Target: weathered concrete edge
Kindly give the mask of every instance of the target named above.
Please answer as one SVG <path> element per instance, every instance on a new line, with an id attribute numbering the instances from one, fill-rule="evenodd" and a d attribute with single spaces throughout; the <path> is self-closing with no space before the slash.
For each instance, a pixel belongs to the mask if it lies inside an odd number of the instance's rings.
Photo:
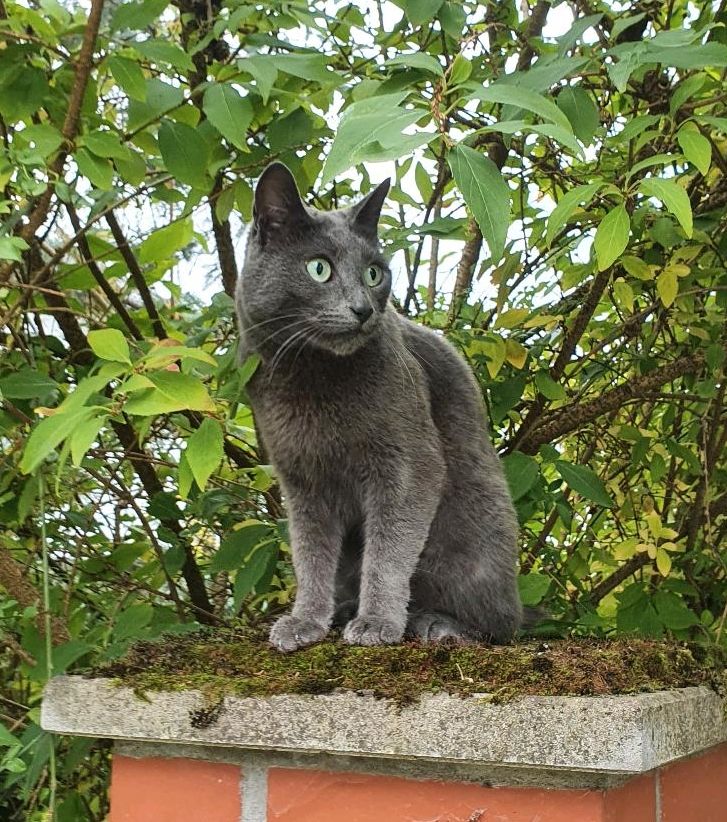
<path id="1" fill-rule="evenodd" d="M 713 691 L 703 687 L 628 696 L 584 697 L 528 697 L 497 706 L 480 699 L 431 694 L 415 705 L 401 709 L 387 701 L 348 692 L 317 696 L 226 697 L 219 713 L 206 727 L 199 727 L 199 711 L 209 707 L 200 691 L 149 693 L 145 700 L 111 681 L 73 676 L 54 678 L 45 689 L 41 717 L 42 728 L 59 733 L 136 741 L 199 745 L 274 752 L 316 753 L 346 757 L 478 765 L 618 774 L 637 774 L 713 746 L 727 739 L 723 702 Z"/>
<path id="2" fill-rule="evenodd" d="M 259 749 L 162 742 L 116 740 L 113 745 L 114 754 L 135 758 L 165 758 L 198 759 L 240 766 L 245 777 L 251 772 L 276 768 L 306 769 L 329 772 L 365 774 L 428 781 L 463 782 L 492 787 L 532 787 L 554 789 L 608 789 L 620 786 L 633 777 L 632 773 L 594 771 L 481 762 L 454 762 L 450 760 L 398 759 L 359 755 L 332 754 L 327 752 L 272 751 Z"/>

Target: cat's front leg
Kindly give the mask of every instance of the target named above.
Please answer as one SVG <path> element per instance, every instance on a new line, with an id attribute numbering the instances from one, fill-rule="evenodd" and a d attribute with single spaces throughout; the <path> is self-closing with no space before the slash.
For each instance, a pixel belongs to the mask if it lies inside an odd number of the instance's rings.
<path id="1" fill-rule="evenodd" d="M 270 633 L 270 643 L 280 651 L 289 652 L 324 639 L 330 630 L 335 608 L 335 576 L 342 543 L 342 528 L 331 511 L 320 505 L 314 495 L 291 494 L 287 502 L 293 559 L 297 583 L 297 592 L 292 611 L 275 622 Z"/>
<path id="2" fill-rule="evenodd" d="M 390 485 L 372 496 L 366 518 L 366 536 L 361 573 L 361 584 L 358 615 L 347 624 L 343 636 L 347 643 L 360 645 L 394 644 L 402 640 L 407 622 L 407 611 L 410 595 L 410 582 L 427 539 L 430 527 L 438 506 L 441 483 L 439 472 L 435 470 L 426 482 L 416 483 L 392 495 Z"/>

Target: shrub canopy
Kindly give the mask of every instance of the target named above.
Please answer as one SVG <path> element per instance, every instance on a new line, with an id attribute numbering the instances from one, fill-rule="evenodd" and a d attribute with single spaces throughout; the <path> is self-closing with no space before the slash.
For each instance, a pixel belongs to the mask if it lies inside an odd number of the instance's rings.
<path id="1" fill-rule="evenodd" d="M 552 615 L 542 632 L 597 636 L 628 633 L 725 644 L 727 494 L 725 370 L 727 287 L 727 40 L 725 3 L 647 0 L 561 4 L 500 0 L 478 3 L 437 0 L 380 0 L 366 12 L 353 3 L 210 0 L 22 4 L 0 0 L 0 448 L 0 690 L 4 725 L 0 725 L 0 817 L 39 819 L 57 787 L 52 742 L 37 726 L 40 689 L 48 674 L 115 659 L 135 639 L 259 617 L 288 606 L 293 581 L 284 510 L 271 467 L 258 447 L 244 387 L 256 363 L 237 364 L 233 295 L 241 254 L 241 226 L 250 220 L 253 181 L 274 157 L 288 163 L 308 201 L 323 209 L 345 204 L 395 169 L 380 234 L 395 259 L 397 308 L 450 337 L 476 373 L 522 523 L 522 597 Z M 58 819 L 101 819 L 105 802 L 98 750 L 89 741 L 63 742 Z"/>

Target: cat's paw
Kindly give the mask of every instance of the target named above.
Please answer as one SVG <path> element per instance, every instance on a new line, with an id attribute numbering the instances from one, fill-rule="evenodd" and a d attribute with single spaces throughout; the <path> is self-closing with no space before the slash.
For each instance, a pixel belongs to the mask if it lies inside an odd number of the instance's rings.
<path id="1" fill-rule="evenodd" d="M 325 638 L 328 632 L 327 626 L 308 618 L 301 618 L 288 614 L 277 620 L 270 631 L 269 640 L 272 646 L 282 652 L 291 652 L 303 647 L 320 641 Z"/>
<path id="2" fill-rule="evenodd" d="M 394 644 L 401 642 L 404 632 L 404 627 L 395 621 L 373 616 L 357 616 L 346 625 L 343 634 L 344 641 L 350 644 L 369 646 L 373 645 Z"/>
<path id="3" fill-rule="evenodd" d="M 438 642 L 444 640 L 466 642 L 468 637 L 463 627 L 453 618 L 445 614 L 434 612 L 422 612 L 411 615 L 406 631 L 407 636 L 426 642 Z"/>

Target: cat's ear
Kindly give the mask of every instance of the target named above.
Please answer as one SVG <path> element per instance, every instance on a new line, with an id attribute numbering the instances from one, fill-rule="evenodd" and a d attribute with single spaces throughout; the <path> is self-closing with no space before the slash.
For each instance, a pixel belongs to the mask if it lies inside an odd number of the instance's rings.
<path id="1" fill-rule="evenodd" d="M 281 162 L 272 162 L 263 172 L 256 184 L 253 211 L 254 235 L 264 244 L 272 238 L 298 232 L 310 223 L 310 218 L 301 199 L 292 172 Z"/>
<path id="2" fill-rule="evenodd" d="M 376 237 L 379 218 L 384 202 L 390 186 L 390 179 L 386 179 L 351 209 L 352 220 L 354 228 L 367 237 Z"/>

